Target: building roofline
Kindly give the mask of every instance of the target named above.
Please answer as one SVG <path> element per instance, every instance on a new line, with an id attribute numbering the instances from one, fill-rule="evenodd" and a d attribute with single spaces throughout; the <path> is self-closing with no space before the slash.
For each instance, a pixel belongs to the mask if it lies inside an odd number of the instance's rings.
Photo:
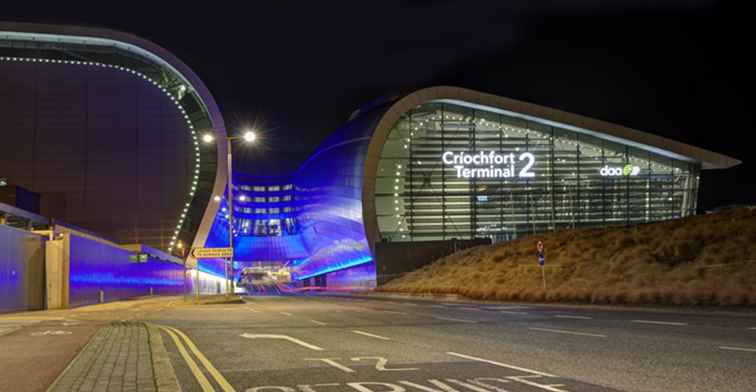
<path id="1" fill-rule="evenodd" d="M 417 90 L 404 96 L 395 102 L 382 115 L 375 128 L 369 143 L 364 169 L 362 193 L 363 219 L 368 240 L 371 248 L 379 236 L 375 204 L 375 187 L 378 164 L 381 152 L 392 128 L 402 115 L 411 109 L 432 101 L 448 102 L 502 113 L 587 134 L 612 141 L 616 141 L 669 157 L 702 164 L 702 169 L 724 169 L 739 165 L 741 161 L 727 156 L 649 133 L 571 113 L 534 104 L 468 89 L 449 86 L 436 86 Z"/>
<path id="2" fill-rule="evenodd" d="M 216 174 L 212 189 L 212 195 L 224 194 L 227 175 L 226 127 L 220 109 L 206 86 L 190 67 L 166 49 L 153 42 L 129 33 L 110 29 L 67 25 L 59 25 L 40 23 L 14 22 L 0 21 L 0 41 L 6 39 L 36 42 L 56 43 L 97 47 L 110 47 L 120 51 L 132 53 L 148 61 L 166 68 L 180 78 L 195 92 L 208 115 L 216 140 L 217 159 L 216 164 Z M 204 245 L 219 207 L 217 203 L 210 202 L 205 207 L 197 231 L 194 235 L 192 246 L 199 247 Z"/>

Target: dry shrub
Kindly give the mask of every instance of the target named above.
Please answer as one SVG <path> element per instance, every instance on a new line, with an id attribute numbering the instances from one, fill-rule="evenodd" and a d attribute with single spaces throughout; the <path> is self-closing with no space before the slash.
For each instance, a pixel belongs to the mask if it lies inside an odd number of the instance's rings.
<path id="1" fill-rule="evenodd" d="M 475 298 L 519 301 L 588 302 L 594 303 L 756 306 L 756 263 L 745 263 L 750 259 L 756 262 L 756 211 L 742 209 L 679 220 L 640 225 L 628 228 L 601 228 L 575 229 L 522 237 L 509 242 L 463 250 L 388 283 L 380 290 L 422 293 L 455 293 Z M 540 269 L 536 267 L 535 242 L 542 239 L 547 247 L 547 278 L 549 290 L 542 291 Z"/>

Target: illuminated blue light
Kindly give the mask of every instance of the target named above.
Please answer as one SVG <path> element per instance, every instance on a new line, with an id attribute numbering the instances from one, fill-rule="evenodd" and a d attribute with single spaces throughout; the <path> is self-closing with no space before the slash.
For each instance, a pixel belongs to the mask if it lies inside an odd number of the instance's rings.
<path id="1" fill-rule="evenodd" d="M 70 281 L 73 283 L 83 283 L 103 285 L 139 285 L 162 286 L 183 286 L 184 282 L 181 280 L 177 280 L 174 278 L 154 278 L 144 277 L 140 278 L 132 277 L 119 276 L 112 273 L 93 273 L 89 274 L 82 274 L 71 276 Z"/>
<path id="2" fill-rule="evenodd" d="M 335 265 L 326 268 L 306 275 L 300 276 L 295 277 L 296 280 L 302 280 L 332 272 L 339 270 L 345 269 L 359 265 L 371 262 L 373 258 L 369 256 L 365 256 L 360 258 Z"/>

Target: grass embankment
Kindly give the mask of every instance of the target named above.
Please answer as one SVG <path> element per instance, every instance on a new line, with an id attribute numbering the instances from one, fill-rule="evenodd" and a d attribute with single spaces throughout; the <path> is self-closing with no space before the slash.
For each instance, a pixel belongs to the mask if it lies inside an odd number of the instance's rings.
<path id="1" fill-rule="evenodd" d="M 476 299 L 597 303 L 602 304 L 654 304 L 756 306 L 756 209 L 744 208 L 689 218 L 628 227 L 573 229 L 528 236 L 509 242 L 488 246 L 480 246 L 455 253 L 388 283 L 378 290 L 384 291 L 415 293 L 457 294 Z M 546 270 L 547 290 L 543 290 L 541 272 L 536 262 L 535 247 L 537 240 L 544 241 L 546 248 Z"/>

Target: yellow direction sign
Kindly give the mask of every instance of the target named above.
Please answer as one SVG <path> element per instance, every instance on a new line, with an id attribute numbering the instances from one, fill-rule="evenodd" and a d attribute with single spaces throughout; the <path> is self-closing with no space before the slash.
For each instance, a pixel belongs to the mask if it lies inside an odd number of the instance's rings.
<path id="1" fill-rule="evenodd" d="M 194 248 L 192 251 L 192 256 L 198 259 L 209 258 L 233 258 L 233 248 L 227 247 L 229 248 Z"/>

